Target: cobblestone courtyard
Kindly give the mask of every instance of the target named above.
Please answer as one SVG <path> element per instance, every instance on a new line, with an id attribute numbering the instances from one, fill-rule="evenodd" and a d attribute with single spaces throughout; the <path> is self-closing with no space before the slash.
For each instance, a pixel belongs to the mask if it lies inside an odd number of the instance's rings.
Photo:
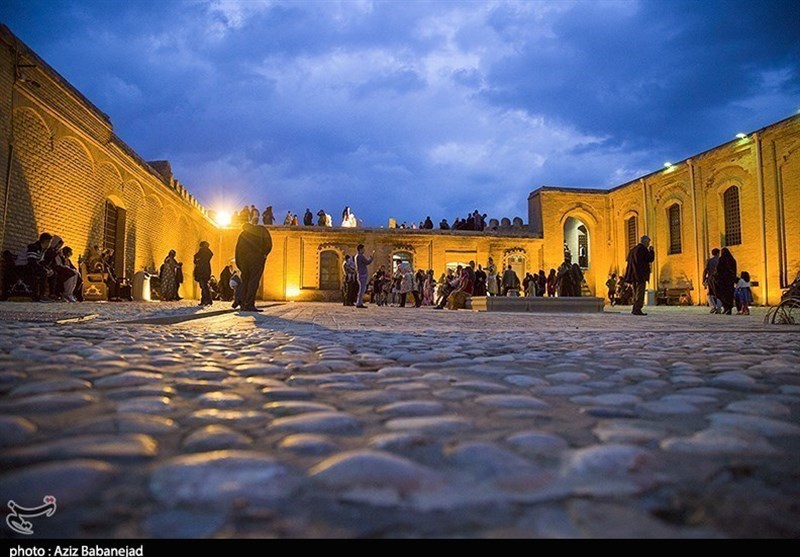
<path id="1" fill-rule="evenodd" d="M 628 308 L 608 308 L 601 314 L 515 314 L 386 307 L 363 310 L 323 303 L 264 303 L 261 314 L 230 312 L 226 303 L 199 310 L 192 302 L 42 304 L 0 303 L 0 498 L 28 506 L 40 505 L 46 494 L 58 498 L 54 516 L 33 518 L 34 538 L 158 538 L 162 537 L 363 538 L 798 538 L 800 527 L 800 326 L 763 324 L 765 308 L 755 308 L 751 316 L 709 315 L 705 307 L 649 307 L 647 317 L 631 317 Z"/>

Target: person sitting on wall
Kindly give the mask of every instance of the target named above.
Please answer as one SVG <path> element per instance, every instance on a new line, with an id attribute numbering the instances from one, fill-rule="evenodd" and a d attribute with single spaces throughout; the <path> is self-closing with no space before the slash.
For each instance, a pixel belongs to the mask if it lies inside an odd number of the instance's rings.
<path id="1" fill-rule="evenodd" d="M 28 245 L 25 254 L 18 259 L 17 265 L 26 265 L 32 293 L 31 294 L 32 301 L 37 302 L 47 301 L 44 296 L 48 277 L 53 275 L 53 271 L 44 264 L 44 258 L 45 252 L 50 246 L 53 236 L 46 232 L 42 232 L 37 241 Z"/>
<path id="2" fill-rule="evenodd" d="M 72 247 L 64 246 L 59 251 L 54 260 L 54 272 L 58 285 L 58 290 L 63 300 L 71 302 L 75 302 L 82 301 L 82 282 L 80 272 L 71 260 L 73 253 Z"/>

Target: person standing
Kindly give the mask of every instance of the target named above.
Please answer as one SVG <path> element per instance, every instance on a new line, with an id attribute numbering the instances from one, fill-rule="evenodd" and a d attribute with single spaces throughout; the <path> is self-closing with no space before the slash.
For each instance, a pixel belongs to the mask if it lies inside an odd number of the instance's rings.
<path id="1" fill-rule="evenodd" d="M 163 263 L 160 268 L 159 274 L 161 289 L 161 299 L 164 301 L 176 301 L 181 299 L 178 293 L 179 287 L 182 281 L 179 273 L 182 267 L 182 263 L 176 260 L 176 250 L 170 250 Z"/>
<path id="2" fill-rule="evenodd" d="M 358 284 L 358 293 L 356 307 L 359 308 L 367 308 L 364 304 L 364 298 L 369 280 L 369 276 L 368 265 L 372 263 L 374 259 L 375 252 L 373 249 L 371 256 L 367 257 L 364 253 L 365 246 L 362 244 L 357 245 L 357 254 L 355 258 L 356 271 Z"/>
<path id="3" fill-rule="evenodd" d="M 703 284 L 707 289 L 707 298 L 709 306 L 712 308 L 710 313 L 722 313 L 722 305 L 720 300 L 716 296 L 714 292 L 714 277 L 719 260 L 720 254 L 720 248 L 714 248 L 711 252 L 712 257 L 707 260 L 703 275 Z"/>
<path id="4" fill-rule="evenodd" d="M 744 315 L 750 315 L 750 305 L 753 301 L 753 299 L 750 282 L 751 279 L 748 271 L 742 271 L 735 289 L 735 296 L 737 304 L 738 313 Z"/>
<path id="5" fill-rule="evenodd" d="M 473 293 L 474 296 L 486 296 L 487 292 L 486 285 L 487 276 L 481 265 L 478 265 L 475 271 L 475 281 Z"/>
<path id="6" fill-rule="evenodd" d="M 343 305 L 348 306 L 352 306 L 355 304 L 357 296 L 357 285 L 355 259 L 350 254 L 345 254 L 343 265 L 343 280 L 344 282 L 342 287 L 343 301 Z"/>
<path id="7" fill-rule="evenodd" d="M 567 257 L 565 259 L 559 267 L 556 276 L 556 290 L 559 297 L 571 297 L 575 296 L 575 290 L 573 282 L 572 266 L 571 259 Z"/>
<path id="8" fill-rule="evenodd" d="M 374 273 L 372 280 L 373 285 L 372 302 L 378 306 L 385 306 L 384 286 L 387 279 L 385 266 L 381 265 L 378 271 Z"/>
<path id="9" fill-rule="evenodd" d="M 241 273 L 242 284 L 236 289 L 242 294 L 236 296 L 241 306 L 241 311 L 252 312 L 261 312 L 255 305 L 256 294 L 262 278 L 267 258 L 272 248 L 272 241 L 270 233 L 265 226 L 246 223 L 242 227 L 235 249 L 235 261 Z"/>
<path id="10" fill-rule="evenodd" d="M 197 252 L 194 256 L 194 279 L 199 283 L 201 290 L 201 297 L 200 306 L 212 306 L 213 300 L 209 284 L 211 277 L 211 260 L 214 253 L 210 250 L 208 241 L 201 241 Z"/>
<path id="11" fill-rule="evenodd" d="M 727 247 L 723 247 L 720 252 L 720 256 L 713 279 L 715 296 L 719 299 L 722 307 L 722 314 L 730 315 L 734 306 L 734 298 L 735 288 L 737 281 L 737 263 L 729 249 Z"/>
<path id="12" fill-rule="evenodd" d="M 268 226 L 274 224 L 275 220 L 273 212 L 273 206 L 267 206 L 262 214 L 262 220 L 263 224 Z"/>
<path id="13" fill-rule="evenodd" d="M 414 273 L 408 261 L 402 261 L 398 266 L 395 277 L 398 279 L 399 307 L 405 307 L 408 293 L 414 293 L 415 298 L 415 306 L 419 307 L 422 301 L 417 298 L 418 294 L 414 292 L 415 286 L 415 278 Z"/>
<path id="14" fill-rule="evenodd" d="M 638 244 L 631 249 L 627 257 L 627 265 L 624 277 L 625 282 L 631 284 L 633 288 L 633 299 L 632 315 L 647 315 L 642 310 L 644 303 L 644 298 L 646 285 L 649 280 L 651 269 L 651 264 L 654 260 L 655 256 L 654 249 L 650 244 L 651 240 L 648 235 L 643 235 Z"/>
<path id="15" fill-rule="evenodd" d="M 616 273 L 612 273 L 609 277 L 605 284 L 607 288 L 607 293 L 610 305 L 613 306 L 615 305 L 616 297 L 615 295 L 617 286 L 617 278 Z"/>
<path id="16" fill-rule="evenodd" d="M 502 279 L 502 296 L 508 296 L 509 291 L 515 290 L 519 295 L 520 282 L 519 278 L 516 273 L 513 269 L 511 265 L 509 264 L 503 274 Z"/>
<path id="17" fill-rule="evenodd" d="M 493 260 L 490 256 L 487 263 L 487 294 L 490 296 L 497 296 L 499 293 L 499 286 L 498 281 L 497 268 Z"/>
<path id="18" fill-rule="evenodd" d="M 303 225 L 306 226 L 313 226 L 313 215 L 308 207 L 305 211 L 303 219 Z"/>
<path id="19" fill-rule="evenodd" d="M 249 211 L 249 223 L 257 225 L 259 222 L 260 213 L 259 211 L 256 207 L 255 205 L 251 205 Z"/>
<path id="20" fill-rule="evenodd" d="M 557 276 L 556 269 L 551 268 L 548 275 L 546 279 L 546 292 L 548 297 L 556 297 L 556 290 Z"/>

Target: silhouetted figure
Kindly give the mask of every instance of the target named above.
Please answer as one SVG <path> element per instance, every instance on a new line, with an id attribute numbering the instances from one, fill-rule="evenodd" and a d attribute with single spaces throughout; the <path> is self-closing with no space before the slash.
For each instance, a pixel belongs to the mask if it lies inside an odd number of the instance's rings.
<path id="1" fill-rule="evenodd" d="M 241 289 L 241 294 L 234 303 L 234 307 L 240 304 L 242 311 L 248 311 L 261 312 L 255 306 L 255 297 L 263 275 L 266 259 L 272 248 L 272 239 L 267 227 L 247 223 L 242 226 L 242 230 L 237 241 L 235 252 L 235 262 L 241 273 L 242 284 L 238 287 Z"/>

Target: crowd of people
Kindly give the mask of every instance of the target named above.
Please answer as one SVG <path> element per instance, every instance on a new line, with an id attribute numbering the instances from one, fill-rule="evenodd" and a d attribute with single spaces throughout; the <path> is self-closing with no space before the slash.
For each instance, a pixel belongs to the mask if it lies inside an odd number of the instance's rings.
<path id="1" fill-rule="evenodd" d="M 522 280 L 510 264 L 500 270 L 490 256 L 485 267 L 472 261 L 449 269 L 436 278 L 434 270 L 419 269 L 415 271 L 408 260 L 399 261 L 394 271 L 390 271 L 382 264 L 371 276 L 366 268 L 374 261 L 374 251 L 369 258 L 363 252 L 363 245 L 359 245 L 356 256 L 346 254 L 342 266 L 342 301 L 345 306 L 365 307 L 364 302 L 367 296 L 375 306 L 406 307 L 407 303 L 412 303 L 414 307 L 430 306 L 436 309 L 457 309 L 466 307 L 466 302 L 473 296 L 527 296 L 532 297 L 581 296 L 580 285 L 583 280 L 582 272 L 572 264 L 567 265 L 567 272 L 551 269 L 548 275 L 542 268 L 536 273 L 526 273 Z M 579 276 L 575 276 L 576 269 Z"/>
<path id="2" fill-rule="evenodd" d="M 231 223 L 235 225 L 241 225 L 245 223 L 254 224 L 273 225 L 278 224 L 275 217 L 272 206 L 267 206 L 263 211 L 259 211 L 255 205 L 245 205 L 241 210 L 232 214 Z M 283 220 L 282 225 L 289 226 L 312 226 L 333 227 L 334 223 L 332 215 L 321 209 L 316 212 L 316 217 L 310 208 L 306 208 L 302 218 L 296 213 L 288 210 Z M 350 208 L 347 206 L 343 209 L 340 223 L 340 227 L 357 227 L 362 225 Z"/>
<path id="3" fill-rule="evenodd" d="M 231 220 L 232 225 L 240 225 L 244 223 L 269 225 L 282 224 L 286 226 L 316 226 L 331 227 L 335 226 L 332 215 L 321 209 L 314 213 L 307 207 L 302 217 L 297 213 L 288 210 L 281 224 L 276 219 L 272 206 L 267 206 L 262 212 L 254 205 L 244 205 L 241 210 L 233 213 Z M 436 226 L 429 215 L 417 224 L 404 222 L 398 225 L 397 228 L 408 229 L 426 229 L 480 231 L 498 229 L 499 225 L 487 224 L 487 213 L 480 213 L 477 209 L 463 217 L 456 217 L 451 224 L 445 217 Z M 343 210 L 338 226 L 345 227 L 360 227 L 364 224 L 357 218 L 348 205 Z"/>
<path id="4" fill-rule="evenodd" d="M 706 263 L 703 275 L 703 284 L 707 290 L 707 304 L 711 308 L 710 313 L 731 315 L 735 307 L 737 314 L 750 315 L 750 306 L 753 302 L 749 272 L 744 270 L 737 274 L 737 262 L 727 247 L 712 249 L 711 256 Z"/>
<path id="5" fill-rule="evenodd" d="M 23 288 L 34 302 L 65 302 L 74 303 L 84 301 L 84 289 L 85 275 L 99 276 L 106 289 L 108 300 L 131 300 L 130 285 L 128 279 L 116 277 L 114 261 L 114 249 L 91 246 L 87 258 L 81 256 L 75 261 L 73 247 L 66 245 L 60 236 L 43 231 L 36 241 L 28 244 L 25 251 L 21 253 L 11 262 L 17 270 L 17 281 L 26 284 Z"/>
<path id="6" fill-rule="evenodd" d="M 83 277 L 80 270 L 80 260 L 77 265 L 73 261 L 74 252 L 72 248 L 66 245 L 60 237 L 43 231 L 39 236 L 37 240 L 27 245 L 26 251 L 18 255 L 15 262 L 16 268 L 21 269 L 28 286 L 32 300 L 38 302 L 46 302 L 61 301 L 73 303 L 83 301 Z M 110 259 L 110 255 L 99 252 L 101 265 L 106 265 L 106 256 Z"/>
<path id="7" fill-rule="evenodd" d="M 368 297 L 374 305 L 406 307 L 410 293 L 414 307 L 431 306 L 437 309 L 464 307 L 471 296 L 506 296 L 573 297 L 582 295 L 584 280 L 581 265 L 571 262 L 571 255 L 565 248 L 565 259 L 557 269 L 528 273 L 520 280 L 511 264 L 500 270 L 490 256 L 485 267 L 473 261 L 442 273 L 437 280 L 432 269 L 414 271 L 409 261 L 400 261 L 392 272 L 382 265 L 371 275 L 368 267 L 374 262 L 375 252 L 368 256 L 364 253 L 364 245 L 360 244 L 355 255 L 346 255 L 343 264 L 342 298 L 344 305 L 364 308 Z M 101 275 L 108 288 L 109 299 L 119 299 L 123 283 L 115 276 L 113 250 L 92 246 L 85 261 L 79 258 L 77 266 L 73 261 L 74 252 L 60 237 L 44 232 L 13 262 L 28 281 L 32 300 L 78 302 L 84 299 L 82 266 L 85 262 L 86 272 Z M 232 307 L 255 312 L 255 296 L 272 243 L 267 227 L 244 221 L 236 246 L 235 257 L 223 269 L 219 280 L 213 275 L 211 262 L 214 255 L 206 241 L 201 241 L 193 259 L 193 280 L 199 284 L 201 295 L 200 306 L 211 306 L 214 300 L 232 301 Z M 702 279 L 711 313 L 730 315 L 736 309 L 737 314 L 748 315 L 753 299 L 749 271 L 737 272 L 737 263 L 728 247 L 713 249 L 706 263 Z M 643 315 L 644 296 L 655 254 L 650 238 L 644 234 L 627 255 L 625 274 L 612 273 L 605 284 L 610 305 L 632 305 L 632 315 Z M 160 267 L 157 276 L 158 298 L 164 301 L 181 301 L 179 291 L 184 279 L 182 262 L 178 261 L 176 250 L 170 250 Z M 342 214 L 342 226 L 356 226 L 357 221 L 348 206 Z M 484 216 L 475 211 L 467 221 L 473 226 L 485 227 Z M 330 215 L 320 210 L 317 225 L 330 226 Z M 252 218 L 271 218 L 271 206 Z M 308 209 L 303 223 L 313 220 Z M 432 226 L 428 217 L 424 227 Z"/>

